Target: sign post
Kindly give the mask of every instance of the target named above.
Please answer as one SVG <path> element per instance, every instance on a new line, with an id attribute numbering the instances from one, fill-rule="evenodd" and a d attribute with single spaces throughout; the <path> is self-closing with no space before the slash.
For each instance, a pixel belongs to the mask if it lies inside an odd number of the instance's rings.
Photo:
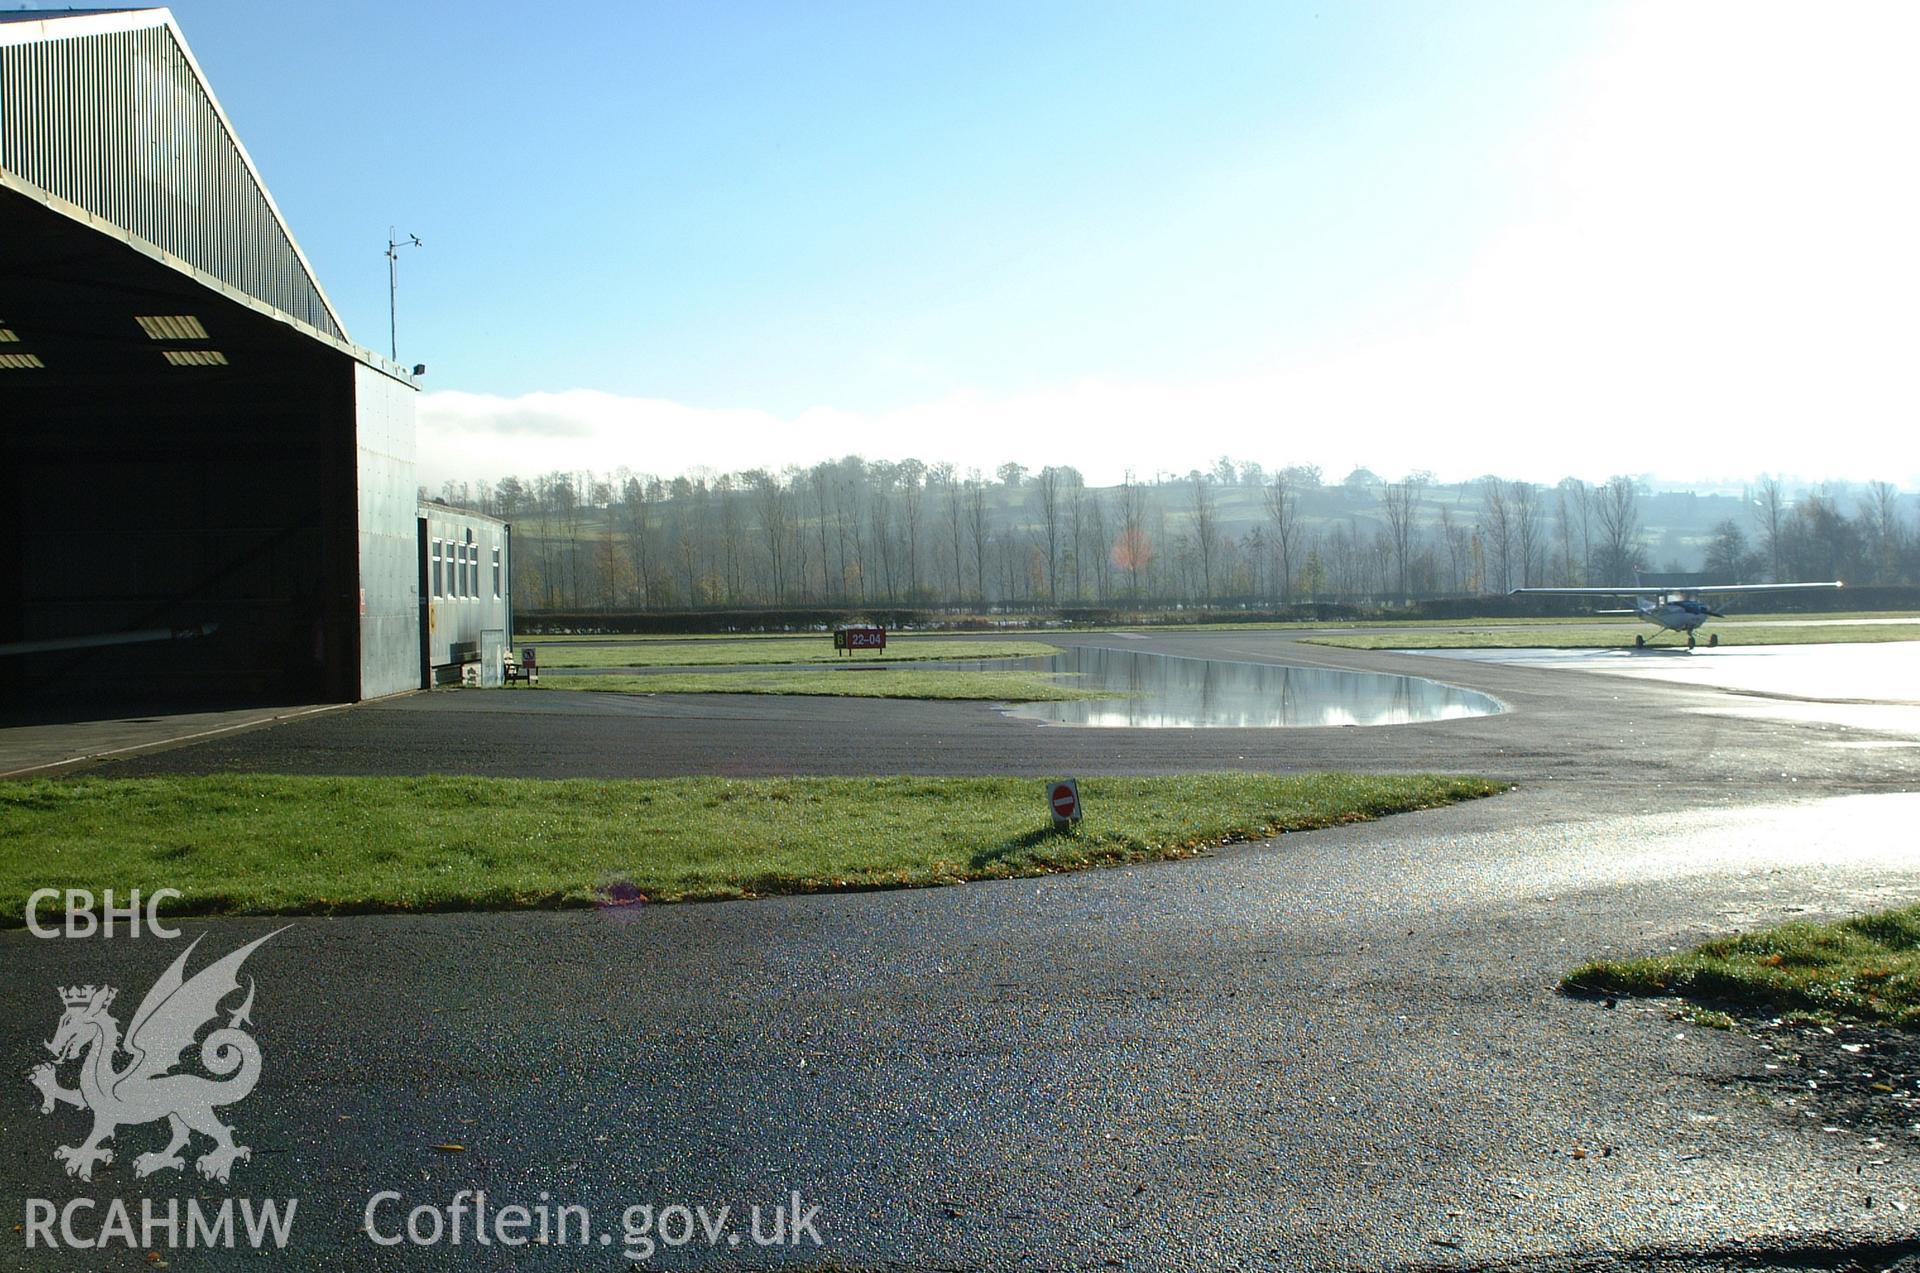
<path id="1" fill-rule="evenodd" d="M 1081 820 L 1082 811 L 1075 778 L 1067 778 L 1048 783 L 1048 796 L 1053 828 L 1057 832 L 1065 832 Z"/>
<path id="2" fill-rule="evenodd" d="M 834 630 L 835 649 L 850 653 L 857 650 L 884 650 L 886 646 L 886 628 L 874 625 L 853 625 Z"/>

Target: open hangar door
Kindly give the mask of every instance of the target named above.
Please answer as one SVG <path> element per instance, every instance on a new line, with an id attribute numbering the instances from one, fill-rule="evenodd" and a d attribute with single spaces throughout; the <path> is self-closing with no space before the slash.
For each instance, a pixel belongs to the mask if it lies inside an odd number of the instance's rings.
<path id="1" fill-rule="evenodd" d="M 32 651 L 0 659 L 0 706 L 26 708 L 51 702 L 216 703 L 349 701 L 361 695 L 354 359 L 109 235 L 101 234 L 16 191 L 0 188 L 0 648 Z"/>

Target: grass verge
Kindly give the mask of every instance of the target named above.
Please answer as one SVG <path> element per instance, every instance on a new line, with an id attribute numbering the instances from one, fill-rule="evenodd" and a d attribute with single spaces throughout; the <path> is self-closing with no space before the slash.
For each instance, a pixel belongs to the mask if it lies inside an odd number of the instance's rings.
<path id="1" fill-rule="evenodd" d="M 1263 620 L 1250 622 L 1215 621 L 1164 623 L 1122 621 L 1084 626 L 1067 625 L 1066 630 L 1083 634 L 1123 632 L 1225 631 L 1236 632 L 1340 628 L 1346 629 L 1469 628 L 1477 626 L 1564 625 L 1573 622 L 1630 626 L 1640 621 L 1627 616 L 1525 616 L 1448 619 Z M 628 645 L 717 642 L 808 642 L 830 646 L 830 634 L 820 631 L 745 633 L 731 632 L 693 633 L 610 633 L 518 634 L 516 644 L 535 644 L 543 650 L 565 646 L 623 644 Z M 1737 621 L 1795 620 L 1802 621 L 1920 619 L 1920 611 L 1742 612 Z M 1036 623 L 1029 627 L 1001 627 L 1001 631 L 1028 632 L 1043 635 L 1061 628 L 1058 624 Z M 890 642 L 949 639 L 953 637 L 890 634 Z"/>
<path id="2" fill-rule="evenodd" d="M 230 914 L 511 909 L 588 905 L 642 896 L 655 901 L 719 899 L 783 893 L 920 886 L 1191 855 L 1221 844 L 1352 822 L 1494 794 L 1504 785 L 1464 776 L 1277 776 L 1235 773 L 1147 778 L 1092 778 L 1081 784 L 1087 819 L 1071 834 L 1052 833 L 1039 779 L 1005 778 L 507 780 L 444 776 L 343 778 L 252 775 L 0 783 L 0 922 L 19 925 L 29 893 L 40 888 L 180 889 L 173 913 Z"/>
<path id="3" fill-rule="evenodd" d="M 677 644 L 649 641 L 627 641 L 611 645 L 564 645 L 540 649 L 541 668 L 707 666 L 758 664 L 813 664 L 971 660 L 1040 657 L 1061 653 L 1058 647 L 1028 640 L 961 640 L 930 638 L 892 638 L 884 651 L 860 651 L 851 657 L 832 648 L 829 636 L 815 634 L 810 644 L 801 645 L 786 637 L 698 641 Z"/>
<path id="4" fill-rule="evenodd" d="M 538 688 L 580 691 L 695 694 L 712 693 L 1025 702 L 1111 697 L 1100 693 L 1058 683 L 1038 673 L 1014 671 L 959 671 L 914 669 L 822 670 L 788 671 L 654 673 L 643 675 L 542 675 Z"/>
<path id="5" fill-rule="evenodd" d="M 1222 630 L 1245 631 L 1268 629 L 1362 629 L 1457 628 L 1572 625 L 1577 624 L 1637 626 L 1642 621 L 1631 615 L 1587 614 L 1571 615 L 1527 616 L 1493 616 L 1474 618 L 1393 618 L 1379 619 L 1279 620 L 1238 623 L 1223 621 L 1155 624 L 1149 623 L 1080 629 L 1075 631 L 1116 631 L 1143 632 L 1183 630 L 1200 631 Z M 1767 612 L 1742 610 L 1732 622 L 1827 622 L 1849 620 L 1889 621 L 1911 619 L 1920 623 L 1920 611 L 1789 611 Z"/>
<path id="6" fill-rule="evenodd" d="M 1678 996 L 1710 1009 L 1732 1008 L 1757 1013 L 1800 1013 L 1920 1029 L 1920 905 L 1827 924 L 1797 923 L 1709 942 L 1687 953 L 1652 958 L 1588 963 L 1565 976 L 1563 989 L 1589 993 Z"/>
<path id="7" fill-rule="evenodd" d="M 1356 649 L 1598 648 L 1631 646 L 1631 635 L 1618 630 L 1609 631 L 1582 620 L 1579 625 L 1557 629 L 1545 624 L 1512 631 L 1462 629 L 1452 630 L 1301 637 L 1302 643 Z M 1722 646 L 1786 645 L 1838 643 L 1867 643 L 1920 640 L 1920 623 L 1843 626 L 1795 626 L 1761 623 L 1728 623 L 1709 626 L 1698 637 L 1703 648 L 1709 635 L 1718 632 Z M 1635 624 L 1637 630 L 1655 645 L 1684 645 L 1684 637 Z"/>

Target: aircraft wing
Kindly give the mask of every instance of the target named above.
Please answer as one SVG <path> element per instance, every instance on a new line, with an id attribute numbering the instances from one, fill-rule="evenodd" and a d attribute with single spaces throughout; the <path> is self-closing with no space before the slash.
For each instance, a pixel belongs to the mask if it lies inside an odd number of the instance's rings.
<path id="1" fill-rule="evenodd" d="M 1761 593 L 1816 589 L 1838 589 L 1844 586 L 1842 581 L 1832 581 L 1783 584 L 1752 584 L 1703 587 L 1685 590 L 1691 592 L 1720 594 L 1737 593 Z"/>
<path id="2" fill-rule="evenodd" d="M 1813 589 L 1836 589 L 1844 586 L 1842 580 L 1786 584 L 1753 584 L 1689 587 L 1566 587 L 1562 588 L 1532 587 L 1513 589 L 1510 595 L 1551 595 L 1611 597 L 1624 596 L 1660 597 L 1681 594 L 1691 595 L 1704 593 L 1723 594 L 1780 592 Z"/>

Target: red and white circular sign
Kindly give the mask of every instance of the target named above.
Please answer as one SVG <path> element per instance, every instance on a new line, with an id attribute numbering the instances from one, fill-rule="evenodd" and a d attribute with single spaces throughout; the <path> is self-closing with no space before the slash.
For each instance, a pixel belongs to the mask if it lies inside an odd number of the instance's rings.
<path id="1" fill-rule="evenodd" d="M 1058 818 L 1071 820 L 1077 816 L 1078 806 L 1077 790 L 1073 784 L 1063 782 L 1052 785 L 1050 799 L 1054 815 Z"/>

